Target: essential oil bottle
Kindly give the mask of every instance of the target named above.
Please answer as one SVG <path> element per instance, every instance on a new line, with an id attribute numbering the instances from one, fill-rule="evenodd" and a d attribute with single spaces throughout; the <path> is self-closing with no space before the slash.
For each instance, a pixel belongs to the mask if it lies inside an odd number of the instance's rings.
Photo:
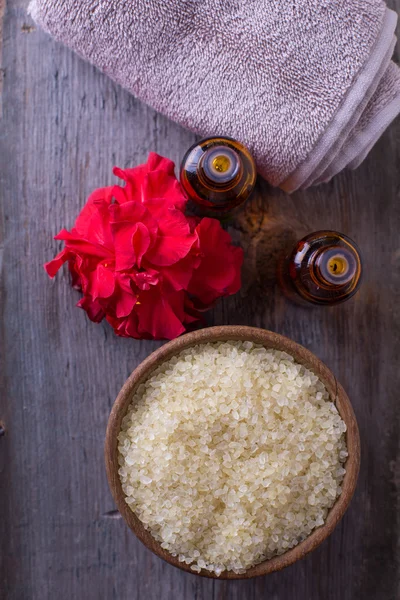
<path id="1" fill-rule="evenodd" d="M 256 182 L 256 170 L 253 158 L 247 148 L 237 141 L 227 137 L 206 138 L 194 145 L 187 151 L 181 164 L 180 173 L 180 182 L 192 202 L 204 212 L 224 214 L 245 202 L 253 190 Z"/>
<path id="2" fill-rule="evenodd" d="M 293 249 L 281 262 L 279 269 L 279 280 L 285 294 L 292 300 L 298 303 L 309 306 L 310 304 L 330 306 L 346 301 L 354 295 L 360 287 L 362 275 L 362 261 L 360 252 L 355 242 L 343 234 L 333 231 L 318 231 L 308 235 L 299 241 Z"/>

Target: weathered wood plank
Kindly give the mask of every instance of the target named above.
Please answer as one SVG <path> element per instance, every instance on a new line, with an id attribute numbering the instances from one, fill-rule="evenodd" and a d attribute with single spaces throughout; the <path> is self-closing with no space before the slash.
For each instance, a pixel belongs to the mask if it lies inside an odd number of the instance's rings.
<path id="1" fill-rule="evenodd" d="M 2 275 L 2 355 L 4 384 L 0 399 L 0 419 L 6 424 L 6 435 L 0 438 L 0 485 L 1 595 L 12 600 L 77 599 L 247 600 L 395 600 L 398 596 L 398 510 L 399 464 L 398 460 L 399 416 L 398 388 L 400 255 L 398 230 L 400 226 L 399 189 L 400 120 L 392 126 L 356 173 L 343 173 L 328 185 L 289 197 L 260 182 L 255 197 L 230 225 L 234 236 L 247 250 L 245 285 L 241 293 L 219 304 L 208 316 L 209 324 L 248 324 L 266 327 L 289 336 L 310 348 L 333 369 L 351 397 L 361 428 L 363 459 L 358 492 L 343 522 L 324 545 L 300 563 L 280 573 L 251 582 L 213 582 L 185 574 L 165 564 L 145 550 L 115 514 L 103 467 L 103 440 L 109 409 L 126 376 L 158 343 L 117 339 L 107 325 L 94 326 L 73 306 L 79 297 L 69 286 L 66 272 L 50 283 L 41 266 L 58 248 L 52 237 L 62 226 L 70 227 L 90 190 L 115 181 L 110 170 L 115 163 L 125 167 L 145 160 L 148 150 L 156 150 L 178 162 L 194 136 L 144 106 L 87 64 L 31 26 L 24 0 L 9 1 L 4 22 L 3 66 L 5 73 L 0 141 L 1 158 L 0 174 L 4 227 L 4 267 Z M 291 230 L 310 231 L 320 228 L 336 228 L 354 237 L 364 252 L 366 277 L 362 291 L 354 300 L 338 308 L 309 310 L 289 305 L 274 285 L 274 258 Z M 390 2 L 400 11 L 400 0 Z"/>

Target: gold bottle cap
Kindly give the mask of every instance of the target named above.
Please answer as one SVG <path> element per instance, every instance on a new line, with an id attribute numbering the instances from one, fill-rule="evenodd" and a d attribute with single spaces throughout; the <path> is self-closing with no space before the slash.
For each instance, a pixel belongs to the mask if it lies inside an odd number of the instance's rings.
<path id="1" fill-rule="evenodd" d="M 218 185 L 225 184 L 232 182 L 236 179 L 240 172 L 242 164 L 239 155 L 232 149 L 226 146 L 216 146 L 207 150 L 203 155 L 198 168 L 202 169 L 207 179 Z"/>
<path id="2" fill-rule="evenodd" d="M 351 250 L 343 247 L 329 247 L 320 251 L 316 259 L 316 266 L 323 281 L 330 285 L 339 286 L 348 284 L 355 276 L 357 272 L 357 258 Z"/>

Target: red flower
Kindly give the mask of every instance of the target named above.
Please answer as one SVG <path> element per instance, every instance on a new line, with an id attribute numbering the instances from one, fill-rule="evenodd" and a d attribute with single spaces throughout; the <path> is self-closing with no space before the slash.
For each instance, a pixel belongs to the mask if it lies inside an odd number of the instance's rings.
<path id="1" fill-rule="evenodd" d="M 200 319 L 200 311 L 211 306 L 219 297 L 236 293 L 240 287 L 240 273 L 243 256 L 242 250 L 231 245 L 231 238 L 216 219 L 186 217 L 184 211 L 187 200 L 174 174 L 174 163 L 154 153 L 150 153 L 147 163 L 132 169 L 123 170 L 115 168 L 114 173 L 125 181 L 125 187 L 116 186 L 99 189 L 92 193 L 71 231 L 61 230 L 55 239 L 65 241 L 65 248 L 45 268 L 50 277 L 54 277 L 61 266 L 68 261 L 74 287 L 82 291 L 83 296 L 77 305 L 85 310 L 92 321 L 100 322 L 105 316 L 117 335 L 138 338 L 171 339 L 183 333 L 190 324 Z"/>

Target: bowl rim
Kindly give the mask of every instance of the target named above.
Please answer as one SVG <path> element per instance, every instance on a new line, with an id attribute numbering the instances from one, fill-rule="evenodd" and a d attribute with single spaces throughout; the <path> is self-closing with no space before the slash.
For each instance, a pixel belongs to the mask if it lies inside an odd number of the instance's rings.
<path id="1" fill-rule="evenodd" d="M 107 478 L 112 495 L 119 511 L 129 527 L 143 544 L 155 554 L 170 564 L 187 572 L 209 578 L 222 579 L 246 579 L 268 574 L 282 569 L 302 558 L 322 543 L 332 532 L 345 513 L 355 491 L 360 467 L 360 440 L 357 422 L 351 403 L 345 391 L 328 367 L 309 350 L 289 338 L 265 329 L 255 327 L 228 325 L 207 328 L 189 333 L 168 342 L 153 352 L 135 368 L 121 389 L 112 407 L 108 421 L 104 449 Z M 134 393 L 139 385 L 148 378 L 159 365 L 186 348 L 207 342 L 239 341 L 239 340 L 257 343 L 269 348 L 285 351 L 316 374 L 325 385 L 347 427 L 346 440 L 348 455 L 345 465 L 346 471 L 342 486 L 342 492 L 330 510 L 324 525 L 316 528 L 307 538 L 285 553 L 262 562 L 248 569 L 242 574 L 237 574 L 231 571 L 223 571 L 220 576 L 204 569 L 198 573 L 191 570 L 190 565 L 181 562 L 162 547 L 145 528 L 139 519 L 126 503 L 119 476 L 117 437 L 120 431 L 122 419 L 127 411 Z"/>

